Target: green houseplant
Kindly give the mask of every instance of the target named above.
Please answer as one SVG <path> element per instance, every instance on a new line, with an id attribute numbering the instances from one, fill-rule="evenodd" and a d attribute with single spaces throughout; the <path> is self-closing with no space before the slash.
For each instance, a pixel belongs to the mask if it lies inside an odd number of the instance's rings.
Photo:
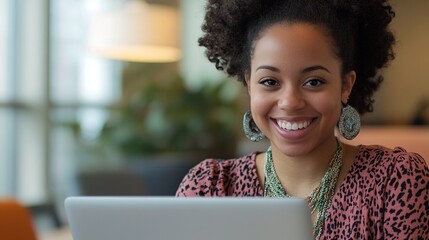
<path id="1" fill-rule="evenodd" d="M 183 78 L 173 71 L 161 71 L 153 65 L 131 64 L 124 70 L 123 81 L 124 96 L 116 111 L 112 113 L 111 118 L 107 121 L 94 145 L 99 150 L 114 151 L 123 159 L 134 161 L 152 158 L 167 158 L 166 156 L 177 158 L 192 158 L 197 159 L 207 157 L 230 157 L 235 154 L 237 138 L 241 115 L 237 94 L 231 93 L 227 94 L 231 89 L 231 81 L 222 81 L 215 83 L 205 82 L 200 88 L 192 90 L 186 86 Z"/>

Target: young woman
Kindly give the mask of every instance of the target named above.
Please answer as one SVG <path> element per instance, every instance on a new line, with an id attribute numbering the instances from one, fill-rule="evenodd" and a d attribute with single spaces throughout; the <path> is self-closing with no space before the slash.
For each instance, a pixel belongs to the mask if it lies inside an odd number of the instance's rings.
<path id="1" fill-rule="evenodd" d="M 335 131 L 350 140 L 358 134 L 360 126 L 359 115 L 372 110 L 372 95 L 383 80 L 378 71 L 394 58 L 392 46 L 396 40 L 387 27 L 395 14 L 387 0 L 209 0 L 203 30 L 205 34 L 198 42 L 206 48 L 208 59 L 220 69 L 244 83 L 250 96 L 250 111 L 244 115 L 244 133 L 254 142 L 268 137 L 271 145 L 264 153 L 254 153 L 237 159 L 223 160 L 208 159 L 194 167 L 184 179 L 177 192 L 177 196 L 243 196 L 294 197 L 307 199 L 312 212 L 315 239 L 429 239 L 429 169 L 421 155 L 408 152 L 401 148 L 390 149 L 380 146 L 353 146 L 340 142 Z"/>

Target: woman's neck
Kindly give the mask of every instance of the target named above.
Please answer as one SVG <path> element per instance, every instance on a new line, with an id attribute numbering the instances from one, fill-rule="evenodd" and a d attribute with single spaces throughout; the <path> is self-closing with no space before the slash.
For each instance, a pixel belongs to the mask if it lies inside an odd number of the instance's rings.
<path id="1" fill-rule="evenodd" d="M 275 170 L 278 178 L 286 191 L 289 195 L 301 198 L 305 198 L 319 185 L 321 180 L 325 174 L 337 149 L 337 142 L 335 138 L 333 138 L 319 146 L 307 154 L 300 156 L 288 156 L 282 153 L 274 146 L 272 146 L 272 156 Z"/>

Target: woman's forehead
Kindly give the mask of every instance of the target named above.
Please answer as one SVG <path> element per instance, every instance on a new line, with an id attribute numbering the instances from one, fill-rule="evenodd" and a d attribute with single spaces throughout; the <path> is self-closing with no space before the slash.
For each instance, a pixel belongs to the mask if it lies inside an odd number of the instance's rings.
<path id="1" fill-rule="evenodd" d="M 338 60 L 334 52 L 331 40 L 324 29 L 322 27 L 315 25 L 303 23 L 296 23 L 292 24 L 286 23 L 272 25 L 264 31 L 255 43 L 252 56 L 252 65 L 256 62 L 268 62 L 301 61 L 307 61 L 322 62 Z"/>

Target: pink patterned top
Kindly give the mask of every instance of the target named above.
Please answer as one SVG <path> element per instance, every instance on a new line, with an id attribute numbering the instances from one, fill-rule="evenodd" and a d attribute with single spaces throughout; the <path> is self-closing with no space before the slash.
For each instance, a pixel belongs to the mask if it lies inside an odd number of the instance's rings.
<path id="1" fill-rule="evenodd" d="M 390 149 L 379 146 L 365 146 L 361 145 L 355 160 L 344 181 L 334 196 L 326 217 L 324 231 L 319 239 L 429 239 L 429 169 L 423 158 L 418 154 L 406 152 L 403 148 Z M 259 181 L 255 165 L 256 152 L 238 159 L 222 160 L 209 159 L 202 162 L 190 170 L 184 178 L 177 191 L 176 196 L 180 197 L 199 196 L 263 196 L 263 190 Z"/>

